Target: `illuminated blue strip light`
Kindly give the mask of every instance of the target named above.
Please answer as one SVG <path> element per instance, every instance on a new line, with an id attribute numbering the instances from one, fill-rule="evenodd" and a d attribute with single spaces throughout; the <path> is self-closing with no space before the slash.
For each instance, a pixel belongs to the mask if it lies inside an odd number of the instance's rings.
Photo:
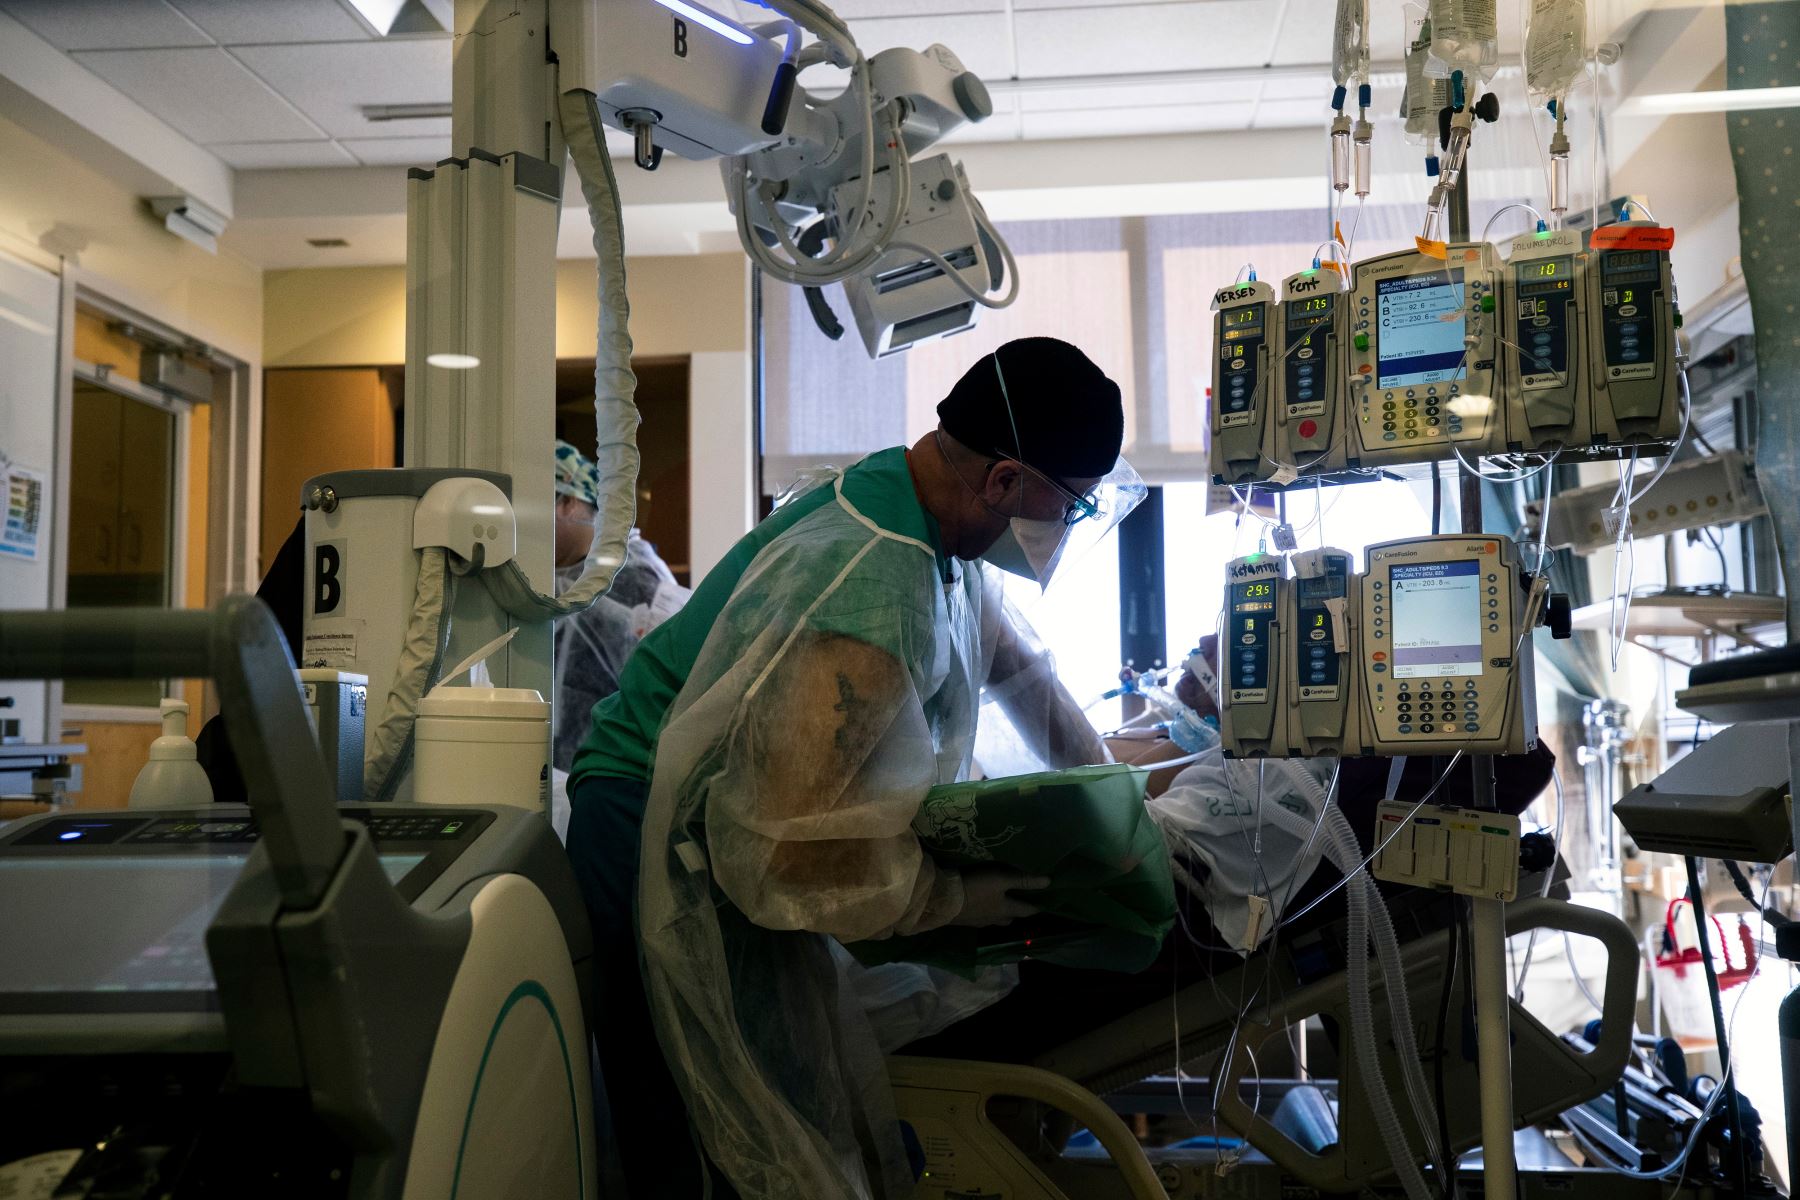
<path id="1" fill-rule="evenodd" d="M 664 7 L 683 17 L 707 28 L 741 45 L 752 45 L 755 39 L 752 35 L 713 14 L 681 0 L 656 0 Z"/>

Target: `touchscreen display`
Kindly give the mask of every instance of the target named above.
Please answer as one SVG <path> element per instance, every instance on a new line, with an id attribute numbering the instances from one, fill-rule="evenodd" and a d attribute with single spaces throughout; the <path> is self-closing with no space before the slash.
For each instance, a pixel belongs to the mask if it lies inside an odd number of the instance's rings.
<path id="1" fill-rule="evenodd" d="M 1461 268 L 1446 271 L 1376 280 L 1378 333 L 1377 386 L 1385 390 L 1459 380 L 1464 376 L 1465 313 Z"/>
<path id="2" fill-rule="evenodd" d="M 0 994 L 82 993 L 211 992 L 215 985 L 204 942 L 205 933 L 248 858 L 233 854 L 184 855 L 147 854 L 99 857 L 62 855 L 0 857 L 0 902 L 5 904 L 5 923 L 0 929 Z M 383 854 L 378 857 L 388 877 L 396 883 L 425 858 L 423 854 Z"/>
<path id="3" fill-rule="evenodd" d="M 1475 560 L 1462 561 L 1398 565 L 1391 567 L 1393 675 L 1396 679 L 1482 675 L 1480 567 Z"/>

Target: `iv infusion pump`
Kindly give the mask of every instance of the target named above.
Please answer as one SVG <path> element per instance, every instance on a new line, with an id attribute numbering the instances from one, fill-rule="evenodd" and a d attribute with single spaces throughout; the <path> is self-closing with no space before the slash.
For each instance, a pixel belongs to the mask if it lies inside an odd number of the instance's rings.
<path id="1" fill-rule="evenodd" d="M 1674 402 L 1678 372 L 1676 334 L 1680 319 L 1667 249 L 1658 249 L 1652 237 L 1640 242 L 1632 237 L 1633 231 L 1659 232 L 1652 222 L 1622 222 L 1596 230 L 1594 242 L 1606 236 L 1606 244 L 1591 250 L 1586 301 L 1593 380 L 1594 435 L 1609 442 L 1625 444 L 1674 440 L 1680 433 L 1680 413 Z"/>
<path id="2" fill-rule="evenodd" d="M 1354 405 L 1352 452 L 1360 466 L 1430 461 L 1451 456 L 1453 443 L 1468 457 L 1503 448 L 1497 434 L 1504 424 L 1495 402 L 1498 381 L 1496 305 L 1501 279 L 1493 246 L 1483 244 L 1451 244 L 1442 260 L 1409 250 L 1357 263 L 1352 294 L 1351 340 L 1347 372 Z"/>
<path id="3" fill-rule="evenodd" d="M 1217 291 L 1214 301 L 1214 361 L 1210 442 L 1210 466 L 1215 477 L 1228 484 L 1264 478 L 1264 445 L 1268 394 L 1274 389 L 1270 374 L 1269 327 L 1276 300 L 1271 285 L 1253 280 Z"/>
<path id="4" fill-rule="evenodd" d="M 1229 757 L 1297 757 L 1467 752 L 1490 754 L 1525 753 L 1536 743 L 1530 579 L 1522 573 L 1516 546 L 1506 536 L 1459 534 L 1414 538 L 1370 546 L 1360 576 L 1348 552 L 1327 548 L 1293 555 L 1291 578 L 1279 556 L 1253 555 L 1228 565 L 1224 635 L 1218 640 L 1222 742 Z"/>
<path id="5" fill-rule="evenodd" d="M 1210 466 L 1216 483 L 1285 483 L 1304 477 L 1488 455 L 1571 453 L 1572 459 L 1673 442 L 1680 434 L 1675 296 L 1667 249 L 1673 233 L 1644 222 L 1619 222 L 1589 235 L 1577 230 L 1531 232 L 1511 240 L 1505 260 L 1490 243 L 1450 243 L 1442 258 L 1410 250 L 1355 263 L 1347 287 L 1334 287 L 1335 272 L 1315 268 L 1287 278 L 1278 303 L 1271 287 L 1253 281 L 1217 292 Z"/>
<path id="6" fill-rule="evenodd" d="M 1278 468 L 1285 465 L 1297 473 L 1342 454 L 1343 420 L 1341 397 L 1344 387 L 1343 373 L 1338 368 L 1346 310 L 1335 273 L 1312 268 L 1288 277 L 1282 284 L 1282 302 L 1277 311 L 1277 370 L 1280 376 L 1277 403 L 1271 407 L 1269 460 Z"/>

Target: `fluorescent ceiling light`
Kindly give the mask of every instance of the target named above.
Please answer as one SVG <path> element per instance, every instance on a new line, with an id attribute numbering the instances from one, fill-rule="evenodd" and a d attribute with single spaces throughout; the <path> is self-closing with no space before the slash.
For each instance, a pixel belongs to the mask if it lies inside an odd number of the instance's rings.
<path id="1" fill-rule="evenodd" d="M 705 27 L 741 45 L 751 45 L 754 41 L 752 35 L 717 16 L 682 0 L 656 0 L 659 4 L 679 15 Z"/>
<path id="2" fill-rule="evenodd" d="M 397 33 L 434 33 L 445 32 L 451 28 L 450 7 L 441 0 L 348 0 L 351 7 L 378 35 L 385 36 Z"/>
<path id="3" fill-rule="evenodd" d="M 385 36 L 392 27 L 406 0 L 349 0 L 350 5 L 380 34 Z"/>
<path id="4" fill-rule="evenodd" d="M 464 370 L 476 368 L 480 365 L 480 360 L 477 356 L 457 353 L 436 353 L 426 356 L 426 363 L 431 366 L 445 369 Z"/>
<path id="5" fill-rule="evenodd" d="M 1714 90 L 1685 93 L 1652 94 L 1632 98 L 1620 107 L 1620 115 L 1655 116 L 1800 107 L 1800 87 L 1771 87 L 1765 88 Z"/>

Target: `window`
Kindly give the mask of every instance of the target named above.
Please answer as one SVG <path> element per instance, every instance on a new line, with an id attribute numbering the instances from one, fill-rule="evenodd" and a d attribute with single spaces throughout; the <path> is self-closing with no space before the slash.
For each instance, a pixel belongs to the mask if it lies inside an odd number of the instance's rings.
<path id="1" fill-rule="evenodd" d="M 68 607 L 160 607 L 172 604 L 176 419 L 172 412 L 90 380 L 78 379 L 73 390 L 67 594 Z M 164 693 L 162 680 L 69 680 L 64 687 L 64 703 L 156 708 Z"/>
<path id="2" fill-rule="evenodd" d="M 1209 492 L 1216 508 L 1230 492 L 1195 483 L 1165 485 L 1163 500 L 1168 647 L 1168 663 L 1182 662 L 1203 635 L 1215 632 L 1223 602 L 1226 566 L 1231 560 L 1256 552 L 1277 512 L 1262 507 L 1264 499 L 1259 493 L 1257 509 L 1242 513 L 1240 507 L 1208 512 Z M 1294 527 L 1301 549 L 1333 546 L 1350 552 L 1361 571 L 1366 545 L 1430 533 L 1430 481 L 1385 480 L 1288 492 L 1285 517 Z M 1454 529 L 1453 518 L 1446 516 L 1445 529 Z"/>
<path id="3" fill-rule="evenodd" d="M 816 329 L 800 289 L 762 281 L 762 487 L 777 495 L 809 466 L 845 465 L 869 452 L 915 440 L 935 425 L 934 405 L 969 366 L 1003 342 L 1026 335 L 1057 336 L 1082 347 L 1122 387 L 1126 421 L 1125 454 L 1148 482 L 1165 486 L 1167 661 L 1179 661 L 1217 620 L 1226 560 L 1255 550 L 1263 519 L 1206 512 L 1208 396 L 1211 384 L 1212 296 L 1250 264 L 1269 282 L 1309 266 L 1333 224 L 1323 208 L 1263 212 L 1024 222 L 1001 225 L 1018 261 L 1022 290 L 1012 308 L 982 313 L 973 330 L 872 363 L 853 329 L 833 343 Z M 1056 653 L 1063 678 L 1077 695 L 1093 695 L 1115 683 L 1121 657 L 1117 540 L 1077 563 L 1065 565 L 1046 596 L 1025 582 L 1009 593 Z M 1429 485 L 1381 481 L 1292 494 L 1288 513 L 1305 546 L 1317 545 L 1320 527 L 1329 541 L 1358 553 L 1366 543 L 1429 531 Z M 1415 207 L 1390 204 L 1342 214 L 1353 258 L 1411 247 L 1419 216 Z M 1507 200 L 1474 203 L 1475 230 Z M 839 288 L 830 288 L 828 302 L 847 324 L 850 314 Z"/>

